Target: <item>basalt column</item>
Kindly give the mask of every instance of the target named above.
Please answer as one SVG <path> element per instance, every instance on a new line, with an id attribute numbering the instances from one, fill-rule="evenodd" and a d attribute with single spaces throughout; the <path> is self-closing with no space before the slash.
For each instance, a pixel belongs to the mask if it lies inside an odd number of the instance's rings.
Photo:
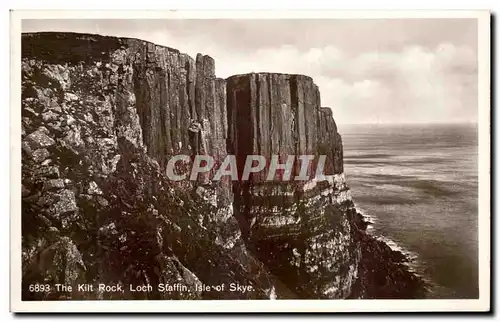
<path id="1" fill-rule="evenodd" d="M 340 298 L 348 295 L 356 274 L 359 254 L 355 249 L 347 212 L 353 205 L 342 172 L 342 144 L 330 108 L 321 108 L 319 90 L 310 77 L 300 75 L 253 73 L 233 76 L 227 79 L 228 133 L 228 151 L 236 155 L 240 179 L 247 155 L 262 155 L 268 161 L 264 170 L 250 175 L 249 180 L 239 180 L 234 184 L 235 202 L 235 211 L 249 246 L 272 271 L 301 295 L 328 298 Z M 292 154 L 295 158 L 290 181 L 286 181 L 283 171 L 277 173 L 267 181 L 271 159 L 276 158 L 283 164 Z M 293 180 L 300 172 L 300 155 L 311 156 L 306 180 L 298 181 Z M 322 178 L 318 179 L 316 172 L 320 155 L 326 156 Z"/>
<path id="2" fill-rule="evenodd" d="M 215 78 L 213 58 L 201 54 L 194 59 L 173 49 L 134 39 L 70 33 L 38 33 L 22 35 L 22 137 L 22 231 L 23 299 L 155 299 L 282 298 L 284 293 L 280 283 L 268 273 L 266 268 L 245 251 L 238 224 L 232 215 L 232 193 L 229 181 L 215 182 L 200 175 L 195 182 L 190 180 L 173 181 L 166 177 L 165 169 L 171 157 L 180 154 L 193 157 L 200 154 L 219 159 L 226 155 L 226 81 Z M 60 292 L 52 288 L 51 292 L 30 292 L 29 284 L 71 285 L 75 291 L 78 284 L 100 284 L 126 286 L 124 292 Z M 157 285 L 161 283 L 187 285 L 188 292 L 164 292 L 156 288 L 147 292 L 129 292 L 128 285 Z M 203 283 L 217 285 L 235 283 L 254 286 L 253 293 L 231 292 L 228 287 L 223 291 L 201 291 L 195 288 Z"/>
<path id="3" fill-rule="evenodd" d="M 187 162 L 177 161 L 174 168 L 177 174 L 186 173 L 185 179 L 173 183 L 187 191 L 192 191 L 195 198 L 201 198 L 211 209 L 201 209 L 199 219 L 201 224 L 219 230 L 221 238 L 217 241 L 230 249 L 239 238 L 240 234 L 236 221 L 232 217 L 232 195 L 229 178 L 216 182 L 212 182 L 213 172 L 200 174 L 195 178 L 190 178 L 191 167 L 197 155 L 212 157 L 217 163 L 226 157 L 226 134 L 227 130 L 225 80 L 215 78 L 215 62 L 210 56 L 198 54 L 195 60 L 177 50 L 152 44 L 130 40 L 131 45 L 128 49 L 134 57 L 132 64 L 133 72 L 132 76 L 137 110 L 143 131 L 143 140 L 149 155 L 157 160 L 165 170 L 170 158 L 180 154 L 189 156 L 191 160 Z M 130 52 L 124 51 L 124 55 L 131 56 Z"/>

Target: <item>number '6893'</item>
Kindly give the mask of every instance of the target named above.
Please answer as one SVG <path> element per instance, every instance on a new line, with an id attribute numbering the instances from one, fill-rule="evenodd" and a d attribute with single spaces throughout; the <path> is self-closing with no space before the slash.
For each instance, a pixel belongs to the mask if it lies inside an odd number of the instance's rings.
<path id="1" fill-rule="evenodd" d="M 49 292 L 51 288 L 50 289 L 50 285 L 46 284 L 30 284 L 29 287 L 29 291 L 32 292 Z"/>

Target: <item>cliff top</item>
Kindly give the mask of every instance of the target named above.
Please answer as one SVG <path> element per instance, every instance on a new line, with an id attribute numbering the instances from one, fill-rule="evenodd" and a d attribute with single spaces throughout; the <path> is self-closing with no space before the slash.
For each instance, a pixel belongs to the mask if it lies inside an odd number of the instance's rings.
<path id="1" fill-rule="evenodd" d="M 193 61 L 196 59 L 174 48 L 156 44 L 152 42 L 140 39 L 127 37 L 119 37 L 94 34 L 71 32 L 36 32 L 34 33 L 22 33 L 22 57 L 29 57 L 33 59 L 38 59 L 57 64 L 76 64 L 82 61 L 86 62 L 98 60 L 107 61 L 111 52 L 120 49 L 125 49 L 130 47 L 147 46 L 148 50 L 159 49 L 163 49 L 171 53 L 184 56 Z M 213 61 L 213 58 L 204 54 L 197 54 L 196 60 L 199 57 Z"/>
<path id="2" fill-rule="evenodd" d="M 96 59 L 106 60 L 106 55 L 115 50 L 126 48 L 140 43 L 165 49 L 170 52 L 187 56 L 194 61 L 200 58 L 208 59 L 213 62 L 214 60 L 211 56 L 200 53 L 193 57 L 174 48 L 163 45 L 159 45 L 150 41 L 129 37 L 119 37 L 96 34 L 72 32 L 58 32 L 48 31 L 46 32 L 38 32 L 22 33 L 22 56 L 45 60 L 54 63 L 77 63 L 80 61 L 88 61 Z M 236 74 L 225 78 L 228 80 L 255 75 L 271 75 L 279 77 L 293 77 L 300 78 L 305 81 L 310 81 L 314 83 L 313 78 L 307 75 L 272 72 L 252 72 L 250 73 Z"/>
<path id="3" fill-rule="evenodd" d="M 248 77 L 255 75 L 264 76 L 274 75 L 273 76 L 289 77 L 291 78 L 293 77 L 298 78 L 302 78 L 303 80 L 307 80 L 313 82 L 314 82 L 313 78 L 309 76 L 301 74 L 277 73 L 279 72 L 250 72 L 252 73 L 247 73 L 231 75 L 225 79 L 229 81 L 232 80 L 239 78 Z"/>
<path id="4" fill-rule="evenodd" d="M 328 115 L 333 116 L 333 113 L 331 108 L 329 107 L 320 107 L 320 111 Z"/>
<path id="5" fill-rule="evenodd" d="M 159 45 L 155 43 L 146 40 L 130 37 L 120 37 L 95 34 L 72 32 L 64 32 L 48 31 L 46 32 L 36 32 L 22 33 L 23 42 L 27 38 L 38 39 L 42 38 L 46 41 L 60 41 L 56 44 L 64 46 L 62 47 L 67 47 L 72 44 L 71 41 L 86 41 L 93 43 L 97 45 L 103 42 L 116 43 L 123 45 L 130 41 L 134 42 L 138 42 L 145 43 L 164 48 L 170 51 L 179 53 L 181 52 L 177 49 L 163 45 Z"/>

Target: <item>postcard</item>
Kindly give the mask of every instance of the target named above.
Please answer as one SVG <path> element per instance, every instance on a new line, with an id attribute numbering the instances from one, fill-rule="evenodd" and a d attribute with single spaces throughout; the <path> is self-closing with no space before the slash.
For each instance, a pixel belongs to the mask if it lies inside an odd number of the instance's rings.
<path id="1" fill-rule="evenodd" d="M 413 312 L 490 311 L 490 12 L 481 11 L 11 11 L 11 312 Z"/>

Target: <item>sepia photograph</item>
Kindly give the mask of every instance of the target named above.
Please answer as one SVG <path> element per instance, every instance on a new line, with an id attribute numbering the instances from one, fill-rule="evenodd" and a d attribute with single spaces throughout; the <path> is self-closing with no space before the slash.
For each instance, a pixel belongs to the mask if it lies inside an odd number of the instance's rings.
<path id="1" fill-rule="evenodd" d="M 367 12 L 336 13 L 264 12 L 170 12 L 144 13 L 12 11 L 11 16 L 11 137 L 12 155 L 11 250 L 11 311 L 76 311 L 118 311 L 192 312 L 197 310 L 234 311 L 488 311 L 490 307 L 490 15 L 489 11 Z"/>

